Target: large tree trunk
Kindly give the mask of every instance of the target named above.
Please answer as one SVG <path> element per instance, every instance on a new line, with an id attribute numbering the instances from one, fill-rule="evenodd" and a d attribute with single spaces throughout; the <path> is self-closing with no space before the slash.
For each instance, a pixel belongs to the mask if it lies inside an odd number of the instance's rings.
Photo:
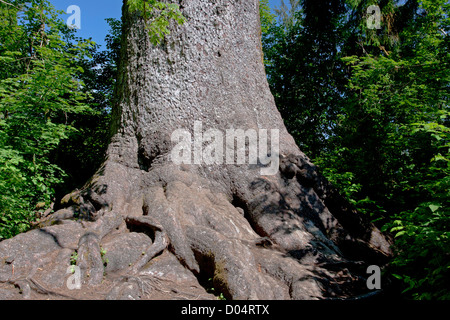
<path id="1" fill-rule="evenodd" d="M 121 63 L 113 115 L 113 135 L 104 165 L 83 190 L 74 192 L 63 199 L 61 208 L 41 223 L 40 228 L 0 243 L 0 297 L 20 297 L 11 289 L 13 284 L 22 287 L 22 296 L 33 298 L 43 294 L 120 299 L 129 298 L 211 298 L 205 288 L 212 287 L 229 299 L 314 299 L 355 296 L 368 292 L 365 281 L 367 267 L 371 264 L 382 264 L 390 254 L 389 244 L 380 232 L 346 202 L 299 149 L 285 128 L 269 89 L 262 60 L 258 0 L 184 0 L 178 2 L 187 21 L 183 26 L 173 25 L 169 36 L 158 46 L 151 45 L 141 17 L 123 9 L 124 34 Z M 173 132 L 183 128 L 195 137 L 194 128 L 201 122 L 203 130 L 216 129 L 225 134 L 227 129 L 267 129 L 269 133 L 279 130 L 279 155 L 273 151 L 269 156 L 280 160 L 275 175 L 263 174 L 263 158 L 256 164 L 207 164 L 201 161 L 191 164 L 176 164 L 171 157 Z M 67 268 L 72 261 L 82 270 L 81 290 L 66 291 Z"/>

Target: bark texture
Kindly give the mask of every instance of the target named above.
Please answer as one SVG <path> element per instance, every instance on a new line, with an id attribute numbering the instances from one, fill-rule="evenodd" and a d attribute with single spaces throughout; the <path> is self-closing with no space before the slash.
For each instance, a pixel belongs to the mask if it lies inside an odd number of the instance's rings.
<path id="1" fill-rule="evenodd" d="M 141 17 L 123 9 L 124 34 L 121 62 L 113 116 L 113 134 L 104 165 L 84 188 L 65 197 L 58 211 L 43 220 L 35 230 L 0 243 L 0 298 L 36 298 L 45 295 L 58 298 L 159 299 L 214 299 L 207 289 L 213 287 L 229 299 L 317 299 L 354 297 L 368 292 L 365 281 L 367 265 L 384 263 L 390 254 L 389 243 L 377 228 L 356 212 L 327 181 L 299 148 L 286 130 L 269 89 L 262 60 L 258 0 L 179 0 L 179 4 L 187 21 L 183 26 L 173 25 L 169 36 L 158 46 L 151 45 Z M 278 129 L 280 133 L 280 166 L 277 175 L 261 176 L 261 165 L 177 165 L 169 158 L 172 148 L 171 133 L 180 128 L 193 132 L 194 121 L 201 121 L 205 129 Z M 82 270 L 82 286 L 80 290 L 67 290 L 66 281 L 70 275 L 65 272 L 72 263 Z"/>

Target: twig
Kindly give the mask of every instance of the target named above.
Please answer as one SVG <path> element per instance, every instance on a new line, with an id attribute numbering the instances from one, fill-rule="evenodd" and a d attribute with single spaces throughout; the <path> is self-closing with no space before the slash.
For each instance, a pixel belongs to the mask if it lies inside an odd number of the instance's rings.
<path id="1" fill-rule="evenodd" d="M 9 5 L 18 9 L 19 9 L 19 8 L 12 4 L 2 0 L 0 0 L 0 2 L 5 4 L 8 5 Z"/>

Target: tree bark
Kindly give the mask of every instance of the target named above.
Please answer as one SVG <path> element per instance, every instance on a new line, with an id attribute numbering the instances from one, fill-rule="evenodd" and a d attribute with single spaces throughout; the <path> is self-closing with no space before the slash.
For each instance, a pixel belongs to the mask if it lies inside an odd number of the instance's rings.
<path id="1" fill-rule="evenodd" d="M 151 44 L 141 16 L 128 12 L 125 0 L 123 8 L 124 31 L 118 81 L 113 112 L 112 136 L 105 163 L 83 189 L 64 197 L 60 210 L 41 222 L 38 229 L 0 243 L 0 282 L 12 284 L 28 279 L 28 288 L 36 282 L 66 293 L 63 283 L 68 276 L 63 271 L 74 259 L 82 274 L 82 292 L 112 299 L 164 297 L 212 298 L 205 290 L 212 287 L 229 299 L 315 299 L 351 297 L 367 293 L 365 269 L 372 264 L 384 264 L 390 256 L 389 242 L 365 217 L 356 212 L 299 149 L 284 125 L 268 86 L 260 41 L 259 0 L 176 0 L 187 20 L 183 25 L 172 25 L 170 33 L 158 47 Z M 202 161 L 192 164 L 176 164 L 172 159 L 173 131 L 183 129 L 196 137 L 195 124 L 201 123 L 204 130 L 213 129 L 225 133 L 229 129 L 279 131 L 279 169 L 275 175 L 262 175 L 262 159 L 256 164 L 206 164 Z M 29 249 L 33 241 L 41 241 L 39 248 Z M 35 265 L 26 264 L 29 259 L 37 261 Z M 10 273 L 15 262 L 15 276 Z"/>

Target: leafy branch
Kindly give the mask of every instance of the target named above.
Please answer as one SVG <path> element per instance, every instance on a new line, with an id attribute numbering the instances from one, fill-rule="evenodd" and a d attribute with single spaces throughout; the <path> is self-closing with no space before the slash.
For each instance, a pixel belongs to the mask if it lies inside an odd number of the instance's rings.
<path id="1" fill-rule="evenodd" d="M 172 20 L 179 24 L 183 24 L 185 22 L 185 18 L 182 14 L 177 4 L 160 2 L 155 0 L 128 0 L 128 6 L 131 14 L 137 12 L 143 17 L 145 22 L 145 26 L 149 33 L 150 41 L 155 45 L 159 45 L 166 35 L 170 34 L 169 25 Z"/>

